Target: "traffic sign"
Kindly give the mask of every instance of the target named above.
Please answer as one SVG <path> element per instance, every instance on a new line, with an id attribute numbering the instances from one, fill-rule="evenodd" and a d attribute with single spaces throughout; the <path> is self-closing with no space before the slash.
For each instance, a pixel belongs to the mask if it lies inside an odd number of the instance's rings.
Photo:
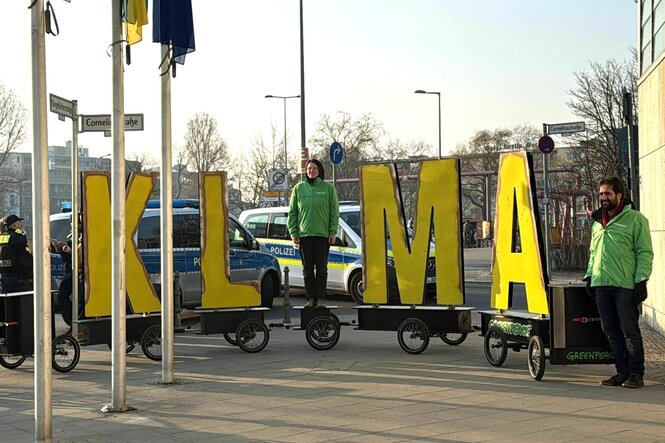
<path id="1" fill-rule="evenodd" d="M 341 163 L 343 159 L 344 153 L 343 147 L 342 147 L 341 143 L 334 141 L 330 146 L 330 150 L 329 150 L 331 162 L 335 165 L 337 165 Z"/>
<path id="2" fill-rule="evenodd" d="M 67 100 L 53 94 L 49 94 L 50 102 L 50 111 L 55 113 L 61 116 L 68 117 L 74 119 L 74 110 L 73 112 L 74 105 L 73 101 Z"/>
<path id="3" fill-rule="evenodd" d="M 112 120 L 110 114 L 104 114 L 102 115 L 82 115 L 81 130 L 83 132 L 97 132 L 112 131 Z M 125 114 L 125 131 L 140 131 L 144 130 L 144 118 L 143 114 Z"/>
<path id="4" fill-rule="evenodd" d="M 539 140 L 538 143 L 538 148 L 543 154 L 547 154 L 551 153 L 554 149 L 555 145 L 553 139 L 547 135 L 543 135 Z"/>
<path id="5" fill-rule="evenodd" d="M 288 178 L 288 169 L 270 170 L 268 188 L 272 191 L 286 191 L 289 189 Z"/>
<path id="6" fill-rule="evenodd" d="M 585 122 L 573 122 L 569 123 L 564 123 L 547 125 L 547 134 L 567 134 L 585 131 Z"/>

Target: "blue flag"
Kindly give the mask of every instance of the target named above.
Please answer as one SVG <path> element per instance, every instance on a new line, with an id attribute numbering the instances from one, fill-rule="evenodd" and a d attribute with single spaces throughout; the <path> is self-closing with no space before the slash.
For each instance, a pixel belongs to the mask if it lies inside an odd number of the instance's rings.
<path id="1" fill-rule="evenodd" d="M 173 48 L 173 55 L 177 63 L 184 64 L 186 54 L 195 50 L 195 45 L 193 19 L 191 0 L 155 0 L 153 4 L 153 42 L 158 42 L 171 45 Z"/>

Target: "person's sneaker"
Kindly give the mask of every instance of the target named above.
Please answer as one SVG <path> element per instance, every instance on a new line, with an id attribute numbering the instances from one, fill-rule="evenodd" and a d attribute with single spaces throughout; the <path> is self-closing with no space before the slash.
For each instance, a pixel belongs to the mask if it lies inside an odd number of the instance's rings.
<path id="1" fill-rule="evenodd" d="M 313 308 L 315 307 L 315 303 L 314 299 L 310 299 L 312 298 L 308 299 L 306 303 L 304 304 L 303 308 Z"/>
<path id="2" fill-rule="evenodd" d="M 640 388 L 644 386 L 644 382 L 642 377 L 637 375 L 630 375 L 626 381 L 622 384 L 623 387 L 635 389 Z"/>
<path id="3" fill-rule="evenodd" d="M 606 386 L 614 387 L 623 385 L 628 379 L 629 378 L 627 375 L 623 374 L 617 374 L 607 379 L 600 382 L 601 385 Z"/>
<path id="4" fill-rule="evenodd" d="M 322 301 L 318 301 L 316 305 L 317 309 L 318 308 L 324 309 L 327 308 L 326 304 Z"/>

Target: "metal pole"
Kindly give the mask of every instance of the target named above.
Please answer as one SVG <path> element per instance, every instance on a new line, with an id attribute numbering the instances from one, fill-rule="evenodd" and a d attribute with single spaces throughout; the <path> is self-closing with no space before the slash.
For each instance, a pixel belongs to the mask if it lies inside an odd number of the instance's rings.
<path id="1" fill-rule="evenodd" d="M 49 203 L 47 114 L 46 93 L 46 67 L 45 54 L 43 0 L 37 0 L 31 10 L 31 33 L 33 132 L 32 172 L 33 226 L 34 274 L 34 395 L 35 440 L 46 440 L 51 441 L 52 435 L 52 320 L 50 284 L 51 280 L 49 240 Z"/>
<path id="2" fill-rule="evenodd" d="M 126 300 L 125 273 L 125 225 L 124 221 L 126 185 L 125 181 L 124 108 L 124 88 L 122 44 L 118 43 L 122 40 L 121 0 L 112 0 L 112 42 L 118 42 L 113 45 L 112 54 L 113 105 L 112 122 L 113 150 L 112 161 L 111 199 L 112 207 L 112 244 L 111 249 L 112 269 L 111 273 L 112 287 L 112 404 L 103 408 L 104 412 L 116 412 L 129 410 L 126 401 Z"/>
<path id="3" fill-rule="evenodd" d="M 169 72 L 161 76 L 162 130 L 162 150 L 160 182 L 161 252 L 161 318 L 162 340 L 162 383 L 174 383 L 174 318 L 173 264 L 172 219 L 173 214 L 172 201 L 172 161 L 171 104 L 171 82 Z M 161 44 L 161 58 L 167 57 L 169 50 L 169 45 Z"/>
<path id="4" fill-rule="evenodd" d="M 442 139 L 441 130 L 442 132 L 441 124 L 442 126 L 441 117 L 441 96 L 440 92 L 437 92 L 438 100 L 438 117 L 439 119 L 438 124 L 439 134 L 438 157 L 439 161 L 442 157 Z"/>
<path id="5" fill-rule="evenodd" d="M 307 147 L 306 141 L 305 118 L 305 82 L 304 59 L 304 34 L 303 30 L 304 26 L 303 17 L 303 0 L 300 0 L 300 59 L 301 81 L 301 94 L 300 92 L 301 100 L 301 148 L 303 149 Z M 304 171 L 301 175 L 301 179 L 304 179 Z"/>
<path id="6" fill-rule="evenodd" d="M 548 279 L 550 278 L 551 270 L 551 255 L 549 217 L 549 199 L 548 194 L 549 182 L 548 165 L 549 163 L 547 154 L 543 154 L 543 193 L 544 215 L 544 221 L 545 231 L 544 235 L 545 245 L 545 250 L 546 270 Z M 549 135 L 548 130 L 548 125 L 543 123 L 543 135 Z"/>
<path id="7" fill-rule="evenodd" d="M 284 313 L 284 325 L 291 325 L 291 309 L 292 305 L 290 301 L 290 296 L 289 273 L 289 267 L 285 266 L 283 270 L 284 277 L 283 281 L 284 293 L 284 299 L 283 303 Z"/>
<path id="8" fill-rule="evenodd" d="M 72 174 L 71 178 L 72 194 L 72 239 L 71 237 L 72 269 L 72 333 L 76 338 L 78 331 L 79 305 L 79 271 L 78 242 L 79 233 L 78 218 L 79 211 L 78 172 L 78 115 L 77 100 L 72 100 L 72 147 L 71 166 Z"/>

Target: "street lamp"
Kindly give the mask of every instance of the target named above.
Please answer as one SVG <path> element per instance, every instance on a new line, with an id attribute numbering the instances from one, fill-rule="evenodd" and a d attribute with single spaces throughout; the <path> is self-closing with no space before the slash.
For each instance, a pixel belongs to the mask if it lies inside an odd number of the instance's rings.
<path id="1" fill-rule="evenodd" d="M 438 154 L 438 158 L 441 159 L 441 103 L 441 97 L 440 92 L 420 90 L 421 89 L 414 91 L 414 93 L 419 94 L 436 94 L 438 98 L 438 127 L 439 135 Z"/>
<path id="2" fill-rule="evenodd" d="M 288 170 L 287 157 L 287 130 L 286 107 L 286 100 L 292 98 L 300 98 L 300 95 L 287 96 L 267 95 L 266 94 L 265 98 L 274 98 L 283 99 L 284 113 L 284 168 Z"/>

